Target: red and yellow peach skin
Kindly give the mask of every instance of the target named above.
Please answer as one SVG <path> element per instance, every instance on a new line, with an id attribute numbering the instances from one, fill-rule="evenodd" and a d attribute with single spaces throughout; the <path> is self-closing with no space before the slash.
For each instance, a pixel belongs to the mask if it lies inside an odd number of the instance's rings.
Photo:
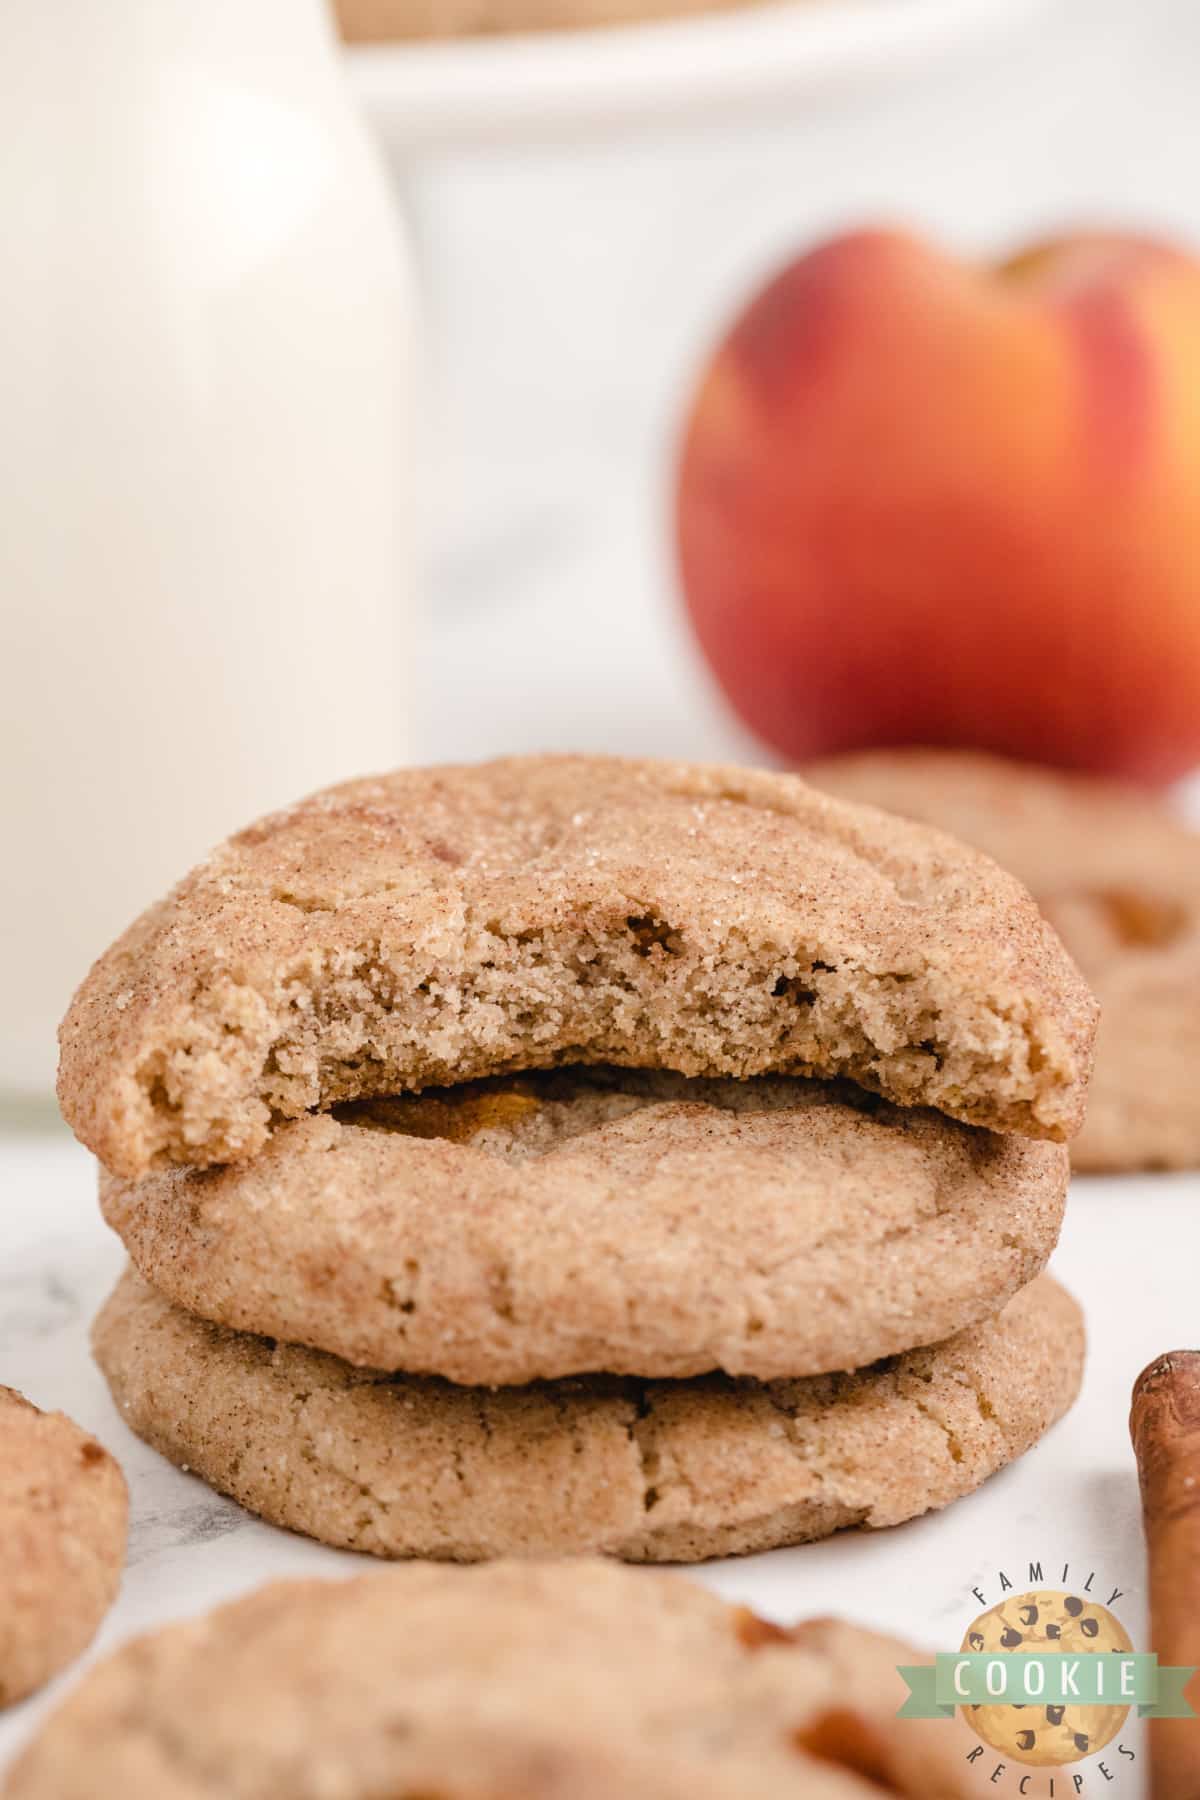
<path id="1" fill-rule="evenodd" d="M 707 368 L 686 427 L 676 521 L 684 593 L 701 644 L 734 708 L 775 749 L 796 760 L 845 748 L 911 742 L 971 745 L 1052 763 L 1164 781 L 1200 761 L 1200 263 L 1166 246 L 1119 235 L 1064 236 L 991 267 L 971 267 L 897 231 L 864 231 L 839 238 L 791 263 L 748 306 Z"/>

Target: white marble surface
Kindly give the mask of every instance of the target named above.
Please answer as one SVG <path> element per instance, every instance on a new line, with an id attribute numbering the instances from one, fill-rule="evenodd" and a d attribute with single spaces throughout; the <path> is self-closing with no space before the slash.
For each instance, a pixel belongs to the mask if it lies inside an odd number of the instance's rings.
<path id="1" fill-rule="evenodd" d="M 412 749 L 421 759 L 565 745 L 698 755 L 755 753 L 716 702 L 680 624 L 664 524 L 666 457 L 686 380 L 709 334 L 747 283 L 805 235 L 846 217 L 895 213 L 981 248 L 1081 214 L 1144 219 L 1200 234 L 1195 94 L 1200 73 L 1200 10 L 1189 0 L 1059 0 L 1038 32 L 971 66 L 905 88 L 695 129 L 430 157 L 401 171 L 402 188 L 424 264 L 440 439 L 431 459 L 429 605 L 417 666 Z M 974 1584 L 996 1599 L 996 1570 L 1071 1565 L 1070 1585 L 1096 1570 L 1095 1592 L 1126 1591 L 1117 1609 L 1139 1636 L 1144 1569 L 1126 1410 L 1133 1376 L 1157 1352 L 1198 1338 L 1195 1272 L 1200 1262 L 1200 1177 L 1076 1183 L 1057 1270 L 1086 1303 L 1092 1351 L 1083 1400 L 1034 1454 L 946 1513 L 901 1529 L 704 1569 L 696 1576 L 781 1617 L 828 1608 L 950 1648 L 975 1610 Z M 272 1574 L 360 1565 L 258 1523 L 159 1460 L 125 1431 L 87 1354 L 87 1323 L 121 1261 L 96 1212 L 89 1159 L 64 1136 L 0 1135 L 0 1378 L 91 1426 L 123 1460 L 134 1493 L 131 1556 L 120 1601 L 96 1645 L 101 1652 L 142 1627 L 205 1607 Z M 45 1695 L 0 1717 L 0 1768 L 65 1685 L 72 1673 Z M 1110 1785 L 1088 1775 L 1086 1793 L 1140 1795 L 1139 1765 Z"/>

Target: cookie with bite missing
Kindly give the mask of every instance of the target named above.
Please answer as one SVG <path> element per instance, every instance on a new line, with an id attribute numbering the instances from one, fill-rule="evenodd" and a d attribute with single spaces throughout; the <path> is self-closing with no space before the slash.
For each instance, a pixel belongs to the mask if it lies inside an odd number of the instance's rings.
<path id="1" fill-rule="evenodd" d="M 1094 1003 L 1078 972 L 1020 884 L 985 858 L 927 829 L 837 802 L 792 776 L 727 768 L 582 756 L 530 756 L 471 766 L 411 769 L 329 790 L 251 826 L 219 848 L 103 955 L 76 995 L 61 1030 L 60 1099 L 69 1124 L 113 1172 L 132 1178 L 173 1163 L 201 1167 L 252 1158 L 282 1121 L 345 1101 L 565 1063 L 598 1062 L 742 1079 L 766 1073 L 848 1077 L 901 1105 L 927 1105 L 977 1125 L 1061 1142 L 1082 1119 L 1095 1021 Z"/>
<path id="2" fill-rule="evenodd" d="M 84 1651 L 116 1596 L 124 1562 L 128 1517 L 127 1483 L 116 1461 L 93 1437 L 60 1412 L 44 1413 L 12 1388 L 0 1386 L 0 1708 L 32 1693 Z"/>
<path id="3" fill-rule="evenodd" d="M 594 1371 L 679 1379 L 715 1370 L 767 1379 L 853 1368 L 948 1336 L 993 1314 L 1045 1266 L 1060 1229 L 1069 1172 L 1066 1147 L 980 1131 L 926 1109 L 899 1109 L 854 1086 L 784 1078 L 712 1079 L 608 1068 L 565 1068 L 346 1106 L 282 1125 L 256 1159 L 206 1171 L 167 1169 L 134 1182 L 101 1173 L 101 1206 L 143 1275 L 173 1301 L 210 1321 L 322 1349 L 361 1366 L 440 1375 L 461 1384 L 510 1385 Z"/>
<path id="4" fill-rule="evenodd" d="M 1072 1404 L 1083 1372 L 1083 1328 L 1077 1304 L 1046 1275 L 1021 1291 L 993 1321 L 858 1372 L 765 1384 L 715 1375 L 668 1383 L 601 1375 L 497 1390 L 359 1369 L 330 1356 L 201 1322 L 128 1272 L 102 1310 L 92 1331 L 95 1355 L 127 1424 L 161 1453 L 268 1520 L 329 1543 L 382 1556 L 462 1560 L 601 1552 L 633 1561 L 691 1561 L 801 1543 L 850 1526 L 884 1527 L 946 1505 L 1028 1450 Z"/>
<path id="5" fill-rule="evenodd" d="M 1200 835 L 1155 797 L 1115 781 L 1025 765 L 966 751 L 905 750 L 862 753 L 828 760 L 807 771 L 814 783 L 851 802 L 869 802 L 941 828 L 984 850 L 1024 881 L 1082 969 L 1101 1005 L 1101 1026 L 1085 1124 L 1071 1146 L 1075 1166 L 1088 1172 L 1186 1168 L 1200 1166 L 1200 1111 L 1195 1102 L 1195 1070 L 1200 1060 Z"/>

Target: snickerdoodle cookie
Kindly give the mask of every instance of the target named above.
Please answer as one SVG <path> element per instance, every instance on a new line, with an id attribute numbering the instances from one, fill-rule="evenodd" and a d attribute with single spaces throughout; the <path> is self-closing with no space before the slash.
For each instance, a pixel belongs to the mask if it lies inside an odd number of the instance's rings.
<path id="1" fill-rule="evenodd" d="M 983 849 L 1026 883 L 1086 974 L 1102 1007 L 1102 1022 L 1085 1126 L 1071 1148 L 1076 1167 L 1091 1171 L 1190 1167 L 1200 1164 L 1200 1121 L 1195 1072 L 1200 1060 L 1200 836 L 1154 797 L 1110 780 L 1042 769 L 965 751 L 909 751 L 856 754 L 812 766 L 810 778 L 842 798 L 870 802 L 944 829 Z"/>
<path id="2" fill-rule="evenodd" d="M 257 823 L 218 849 L 99 960 L 74 999 L 61 1033 L 60 1098 L 69 1123 L 112 1171 L 131 1177 L 172 1162 L 202 1166 L 256 1155 L 276 1123 L 334 1103 L 519 1069 L 601 1061 L 701 1075 L 845 1075 L 901 1104 L 927 1104 L 980 1126 L 1065 1141 L 1082 1118 L 1096 1012 L 1086 985 L 1023 887 L 987 859 L 928 829 L 835 801 L 790 775 L 599 757 L 533 757 L 396 774 L 337 787 Z"/>
<path id="3" fill-rule="evenodd" d="M 441 1375 L 455 1382 L 503 1385 L 594 1371 L 678 1378 L 716 1370 L 768 1379 L 851 1368 L 945 1337 L 995 1312 L 1045 1265 L 1059 1234 L 1069 1171 L 1065 1147 L 984 1132 L 925 1109 L 899 1109 L 852 1085 L 788 1079 L 716 1080 L 615 1069 L 561 1069 L 352 1105 L 284 1124 L 255 1160 L 206 1171 L 167 1170 L 133 1182 L 101 1174 L 101 1205 L 144 1276 L 175 1302 L 211 1321 L 324 1349 L 357 1364 Z"/>
<path id="4" fill-rule="evenodd" d="M 363 1370 L 326 1355 L 201 1322 L 128 1272 L 102 1310 L 92 1333 L 95 1354 L 127 1423 L 158 1450 L 267 1519 L 328 1542 L 385 1556 L 472 1560 L 508 1555 L 604 1553 L 639 1561 L 694 1560 L 800 1543 L 851 1526 L 883 1527 L 945 1505 L 1030 1448 L 1074 1400 L 1082 1374 L 1083 1330 L 1078 1307 L 1048 1276 L 1038 1277 L 994 1319 L 937 1344 L 853 1373 L 763 1384 L 720 1376 L 657 1383 L 601 1376 L 496 1390 Z"/>
<path id="5" fill-rule="evenodd" d="M 476 1570 L 414 1565 L 347 1580 L 276 1582 L 200 1618 L 141 1637 L 98 1666 L 50 1720 L 9 1777 L 6 1800 L 95 1800 L 98 1795 L 151 1795 L 157 1800 L 335 1800 L 613 1800 L 870 1800 L 882 1793 L 914 1800 L 959 1800 L 973 1790 L 969 1734 L 959 1721 L 897 1721 L 906 1687 L 897 1665 L 926 1660 L 903 1644 L 829 1619 L 783 1628 L 673 1575 L 588 1560 L 554 1564 L 500 1563 Z"/>
<path id="6" fill-rule="evenodd" d="M 85 1649 L 116 1595 L 124 1562 L 128 1509 L 127 1486 L 118 1464 L 96 1440 L 60 1412 L 44 1413 L 11 1388 L 0 1386 L 0 1707 L 31 1694 Z"/>

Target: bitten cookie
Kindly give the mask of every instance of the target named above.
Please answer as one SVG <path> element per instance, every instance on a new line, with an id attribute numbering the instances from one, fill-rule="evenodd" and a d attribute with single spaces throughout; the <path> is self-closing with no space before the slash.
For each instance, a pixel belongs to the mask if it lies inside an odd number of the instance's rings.
<path id="1" fill-rule="evenodd" d="M 1113 781 L 1042 769 L 964 751 L 899 751 L 859 754 L 812 766 L 812 781 L 851 801 L 868 801 L 949 831 L 989 853 L 1026 883 L 1084 971 L 1101 1005 L 1102 1021 L 1084 1128 L 1072 1146 L 1072 1159 L 1080 1170 L 1109 1171 L 1200 1166 L 1200 1108 L 1196 1103 L 1196 1068 L 1200 1060 L 1200 836 L 1151 796 Z"/>
<path id="2" fill-rule="evenodd" d="M 119 1466 L 103 1447 L 62 1413 L 43 1413 L 10 1387 L 0 1387 L 0 1707 L 26 1697 L 79 1655 L 89 1643 L 117 1593 L 124 1561 L 128 1512 L 127 1488 Z"/>
<path id="3" fill-rule="evenodd" d="M 503 1386 L 594 1371 L 676 1378 L 717 1370 L 769 1379 L 851 1368 L 945 1337 L 995 1312 L 1044 1267 L 1059 1234 L 1069 1172 L 1065 1147 L 982 1132 L 925 1109 L 898 1109 L 853 1086 L 765 1077 L 743 1082 L 605 1069 L 565 1069 L 351 1106 L 283 1125 L 254 1161 L 202 1172 L 170 1170 L 133 1183 L 101 1174 L 101 1205 L 144 1276 L 172 1300 L 207 1319 L 325 1350 L 360 1365 L 441 1375 L 455 1382 Z"/>
<path id="4" fill-rule="evenodd" d="M 75 997 L 61 1032 L 60 1099 L 69 1123 L 112 1171 L 131 1177 L 172 1162 L 199 1166 L 253 1157 L 277 1122 L 335 1102 L 566 1062 L 602 1062 L 742 1078 L 765 1073 L 847 1076 L 901 1104 L 927 1104 L 973 1123 L 1056 1141 L 1070 1137 L 1082 1117 L 1095 1021 L 1094 1002 L 1070 959 L 1021 886 L 987 859 L 929 830 L 831 800 L 790 775 L 596 757 L 529 757 L 467 767 L 406 771 L 333 789 L 255 824 L 220 848 L 101 958 Z"/>
<path id="5" fill-rule="evenodd" d="M 94 1352 L 128 1425 L 161 1452 L 271 1521 L 325 1541 L 383 1556 L 463 1560 L 602 1552 L 637 1561 L 687 1561 L 797 1544 L 854 1525 L 885 1527 L 950 1503 L 1030 1448 L 1075 1399 L 1085 1347 L 1079 1308 L 1048 1276 L 1039 1277 L 989 1323 L 857 1373 L 764 1384 L 718 1377 L 659 1384 L 600 1376 L 498 1391 L 361 1370 L 328 1356 L 202 1323 L 127 1272 L 94 1324 Z"/>
<path id="6" fill-rule="evenodd" d="M 6 1800 L 95 1800 L 98 1795 L 154 1795 L 155 1800 L 199 1800 L 218 1791 L 229 1800 L 324 1800 L 330 1797 L 471 1800 L 876 1800 L 882 1792 L 911 1800 L 964 1800 L 974 1789 L 967 1758 L 972 1740 L 960 1721 L 901 1721 L 895 1715 L 906 1691 L 896 1665 L 923 1660 L 903 1644 L 829 1620 L 783 1629 L 676 1576 L 588 1562 L 498 1565 L 470 1570 L 416 1565 L 349 1580 L 277 1582 L 201 1618 L 139 1639 L 98 1666 L 51 1719 L 9 1776 Z"/>

